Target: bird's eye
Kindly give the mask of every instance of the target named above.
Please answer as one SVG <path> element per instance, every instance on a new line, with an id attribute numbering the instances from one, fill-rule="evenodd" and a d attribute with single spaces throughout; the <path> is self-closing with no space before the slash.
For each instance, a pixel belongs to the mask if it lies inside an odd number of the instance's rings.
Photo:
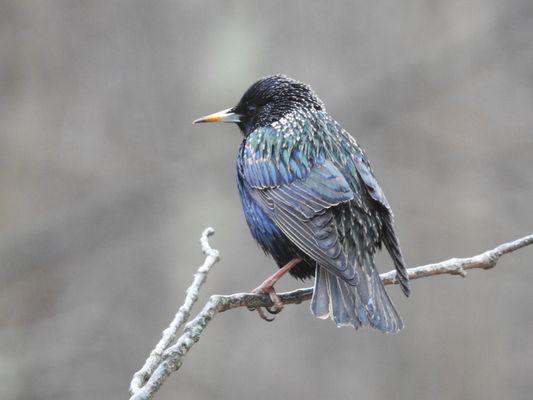
<path id="1" fill-rule="evenodd" d="M 250 113 L 255 113 L 257 109 L 257 106 L 254 104 L 248 104 L 247 107 L 247 111 Z"/>

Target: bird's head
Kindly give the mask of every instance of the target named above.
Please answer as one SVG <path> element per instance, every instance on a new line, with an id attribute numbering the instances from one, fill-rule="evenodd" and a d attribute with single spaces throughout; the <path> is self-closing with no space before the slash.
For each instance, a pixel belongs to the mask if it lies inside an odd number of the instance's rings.
<path id="1" fill-rule="evenodd" d="M 193 123 L 220 122 L 235 122 L 246 137 L 257 128 L 266 126 L 299 109 L 310 110 L 324 110 L 324 105 L 309 86 L 282 75 L 273 75 L 261 79 L 256 82 L 246 91 L 237 105 L 231 108 L 197 119 Z"/>

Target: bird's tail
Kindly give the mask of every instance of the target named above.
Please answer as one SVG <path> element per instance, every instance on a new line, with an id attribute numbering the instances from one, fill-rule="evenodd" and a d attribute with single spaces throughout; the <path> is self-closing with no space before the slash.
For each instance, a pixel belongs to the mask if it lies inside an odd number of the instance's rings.
<path id="1" fill-rule="evenodd" d="M 311 311 L 316 317 L 325 319 L 329 317 L 339 326 L 351 326 L 356 329 L 362 326 L 369 325 L 385 333 L 395 333 L 403 328 L 403 322 L 387 293 L 375 268 L 371 265 L 364 269 L 364 276 L 360 276 L 356 284 L 352 285 L 321 267 L 317 265 L 314 290 L 311 306 Z"/>

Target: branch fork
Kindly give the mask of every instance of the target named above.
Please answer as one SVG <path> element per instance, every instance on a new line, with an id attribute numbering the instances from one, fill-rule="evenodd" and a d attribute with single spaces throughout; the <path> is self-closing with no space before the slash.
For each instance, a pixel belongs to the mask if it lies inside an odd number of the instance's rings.
<path id="1" fill-rule="evenodd" d="M 215 263 L 220 260 L 219 252 L 211 247 L 208 240 L 215 232 L 213 228 L 206 228 L 202 234 L 200 241 L 202 251 L 206 258 L 194 276 L 193 282 L 187 290 L 184 303 L 179 309 L 169 326 L 163 332 L 160 340 L 145 362 L 142 368 L 134 374 L 130 386 L 130 400 L 147 400 L 152 398 L 170 374 L 180 368 L 187 353 L 200 338 L 208 324 L 217 314 L 234 308 L 243 307 L 253 308 L 270 307 L 274 305 L 269 296 L 265 294 L 243 293 L 228 295 L 212 295 L 203 308 L 191 321 L 185 324 L 190 317 L 191 310 L 198 298 L 200 288 L 207 279 L 207 275 Z M 493 249 L 472 257 L 462 258 L 454 258 L 438 263 L 411 268 L 407 272 L 410 280 L 437 275 L 449 274 L 466 277 L 468 269 L 490 269 L 495 267 L 501 256 L 533 244 L 533 234 L 502 244 Z M 312 287 L 277 294 L 283 305 L 298 304 L 311 299 L 313 292 Z M 379 275 L 385 285 L 398 284 L 397 271 L 393 270 Z M 183 333 L 178 338 L 178 331 L 184 326 Z"/>

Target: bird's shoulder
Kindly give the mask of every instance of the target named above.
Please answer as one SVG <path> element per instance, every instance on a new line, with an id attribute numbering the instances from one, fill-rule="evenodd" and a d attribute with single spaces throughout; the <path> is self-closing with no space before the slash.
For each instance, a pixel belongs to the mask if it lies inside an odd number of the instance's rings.
<path id="1" fill-rule="evenodd" d="M 297 179 L 304 179 L 314 167 L 328 161 L 337 167 L 349 180 L 351 173 L 355 173 L 355 160 L 365 158 L 364 153 L 353 137 L 325 112 L 301 110 L 287 115 L 279 120 L 267 126 L 257 128 L 246 137 L 241 146 L 239 153 L 239 162 L 246 178 L 251 185 L 259 188 L 277 186 L 290 183 Z"/>

